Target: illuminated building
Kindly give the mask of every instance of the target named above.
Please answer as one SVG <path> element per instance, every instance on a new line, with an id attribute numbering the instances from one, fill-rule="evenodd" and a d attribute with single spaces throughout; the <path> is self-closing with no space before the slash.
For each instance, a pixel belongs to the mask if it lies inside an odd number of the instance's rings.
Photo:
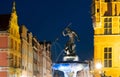
<path id="1" fill-rule="evenodd" d="M 52 77 L 51 66 L 52 63 L 51 60 L 50 42 L 38 42 L 40 41 L 36 38 L 38 37 L 32 36 L 32 33 L 27 31 L 29 30 L 24 26 L 26 25 L 22 25 L 20 28 L 21 40 L 21 44 L 22 60 L 22 65 L 21 63 L 22 69 L 22 74 L 21 76 L 25 77 L 29 76 L 27 77 Z"/>
<path id="2" fill-rule="evenodd" d="M 15 1 L 13 4 L 12 13 L 10 14 L 4 14 L 0 15 L 0 77 L 52 77 L 51 64 L 52 64 L 51 57 L 51 53 L 50 49 L 51 47 L 51 43 L 49 42 L 45 42 L 43 43 L 38 41 L 36 37 L 33 37 L 32 33 L 28 31 L 28 30 L 25 25 L 21 25 L 20 30 L 19 28 L 17 14 L 16 15 Z"/>
<path id="3" fill-rule="evenodd" d="M 49 42 L 47 42 L 43 41 L 45 42 L 40 42 L 40 69 L 41 77 L 52 77 L 52 72 L 51 67 L 52 63 L 51 58 L 51 49 L 50 51 L 51 47 L 51 43 Z"/>
<path id="4" fill-rule="evenodd" d="M 21 42 L 19 33 L 18 18 L 16 12 L 15 3 L 14 1 L 12 10 L 11 14 L 4 14 L 0 15 L 0 77 L 20 77 L 21 73 L 21 67 L 20 69 L 21 63 Z"/>
<path id="5" fill-rule="evenodd" d="M 35 36 L 34 36 L 32 40 L 33 52 L 33 77 L 39 77 L 40 75 L 40 63 L 39 61 L 40 57 L 39 59 L 40 46 L 39 42 Z"/>
<path id="6" fill-rule="evenodd" d="M 22 25 L 20 28 L 21 42 L 21 52 L 22 60 L 21 64 L 22 72 L 21 76 L 26 77 L 33 77 L 33 50 L 32 47 L 33 49 L 32 44 L 32 33 L 27 31 L 29 30 L 24 26 L 26 25 Z"/>
<path id="7" fill-rule="evenodd" d="M 119 9 L 120 5 L 120 0 L 93 0 L 92 5 L 92 16 L 94 31 L 94 64 L 96 68 L 94 69 L 94 73 L 95 77 L 99 77 L 103 75 L 103 76 L 108 77 L 120 77 L 120 39 L 119 41 L 120 37 L 120 7 Z"/>

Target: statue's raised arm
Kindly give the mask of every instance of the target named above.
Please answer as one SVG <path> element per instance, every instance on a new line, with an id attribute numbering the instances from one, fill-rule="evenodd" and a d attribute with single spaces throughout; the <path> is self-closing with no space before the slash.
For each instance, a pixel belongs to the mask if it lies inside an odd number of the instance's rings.
<path id="1" fill-rule="evenodd" d="M 80 39 L 76 32 L 72 30 L 68 27 L 66 28 L 64 28 L 66 29 L 62 32 L 63 36 L 68 36 L 69 38 L 69 39 L 66 44 L 65 49 L 66 56 L 67 55 L 74 55 L 75 53 L 75 46 L 76 48 L 75 41 L 75 37 L 77 37 L 78 42 Z"/>

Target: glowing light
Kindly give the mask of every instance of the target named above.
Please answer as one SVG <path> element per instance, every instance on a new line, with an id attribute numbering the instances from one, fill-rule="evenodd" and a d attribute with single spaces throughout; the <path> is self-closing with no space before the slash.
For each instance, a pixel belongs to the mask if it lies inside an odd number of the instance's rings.
<path id="1" fill-rule="evenodd" d="M 96 67 L 95 65 L 96 69 L 101 69 L 102 68 L 102 64 L 100 63 L 96 63 Z"/>

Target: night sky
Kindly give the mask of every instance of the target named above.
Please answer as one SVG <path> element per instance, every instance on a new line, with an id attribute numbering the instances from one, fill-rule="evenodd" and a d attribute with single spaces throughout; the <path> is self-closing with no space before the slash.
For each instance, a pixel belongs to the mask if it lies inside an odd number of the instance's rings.
<path id="1" fill-rule="evenodd" d="M 63 51 L 62 51 L 68 38 L 69 37 L 64 37 L 62 34 L 62 32 L 66 26 L 70 23 L 72 23 L 73 24 L 69 27 L 71 28 L 75 31 L 76 31 L 80 38 L 80 42 L 77 42 L 76 52 L 79 56 L 80 60 L 92 59 L 93 57 L 93 32 L 91 14 L 91 4 L 92 0 L 0 0 L 0 14 L 7 14 L 11 13 L 12 6 L 12 2 L 15 1 L 16 3 L 16 8 L 18 17 L 18 21 L 19 25 L 20 25 L 24 24 L 28 29 L 29 31 L 33 33 L 33 35 L 37 37 L 39 41 L 44 41 L 44 40 L 53 42 L 52 43 L 52 56 L 54 63 L 55 61 L 59 61 L 61 60 L 63 55 Z"/>

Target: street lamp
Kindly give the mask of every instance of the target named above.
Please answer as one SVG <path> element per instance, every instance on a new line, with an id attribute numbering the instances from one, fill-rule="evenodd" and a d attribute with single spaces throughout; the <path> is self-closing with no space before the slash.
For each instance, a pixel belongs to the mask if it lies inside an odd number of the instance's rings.
<path id="1" fill-rule="evenodd" d="M 101 69 L 102 67 L 102 65 L 99 61 L 98 64 L 97 62 L 95 66 L 96 68 L 97 69 Z"/>
<path id="2" fill-rule="evenodd" d="M 95 68 L 98 70 L 100 70 L 99 73 L 101 77 L 105 77 L 105 73 L 106 72 L 102 71 L 102 65 L 99 61 L 97 64 L 96 62 Z"/>

